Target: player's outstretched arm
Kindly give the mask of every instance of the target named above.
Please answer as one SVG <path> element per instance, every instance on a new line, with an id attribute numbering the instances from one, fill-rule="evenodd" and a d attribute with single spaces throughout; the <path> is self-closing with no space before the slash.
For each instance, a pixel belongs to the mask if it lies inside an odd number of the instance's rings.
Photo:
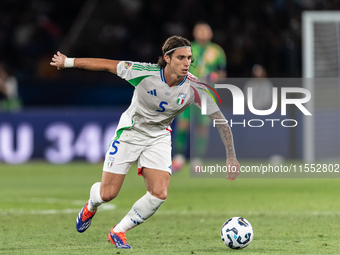
<path id="1" fill-rule="evenodd" d="M 231 130 L 228 124 L 226 123 L 227 124 L 222 124 L 216 125 L 216 126 L 218 130 L 222 141 L 225 146 L 227 155 L 226 165 L 228 170 L 227 173 L 227 179 L 231 181 L 234 181 L 239 174 L 240 170 L 240 166 L 238 160 L 237 162 L 234 146 L 233 138 Z M 218 119 L 225 119 L 225 118 L 221 111 L 217 111 L 209 116 L 211 120 Z"/>
<path id="2" fill-rule="evenodd" d="M 107 71 L 112 73 L 117 74 L 117 66 L 120 61 L 114 60 L 95 58 L 68 58 L 63 54 L 58 51 L 53 57 L 51 62 L 50 63 L 51 66 L 55 66 L 59 70 L 65 68 L 79 68 L 94 71 Z"/>

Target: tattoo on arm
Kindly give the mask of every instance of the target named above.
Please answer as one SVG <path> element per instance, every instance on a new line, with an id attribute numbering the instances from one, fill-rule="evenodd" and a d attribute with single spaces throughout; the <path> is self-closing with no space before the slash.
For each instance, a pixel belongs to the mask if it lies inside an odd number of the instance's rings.
<path id="1" fill-rule="evenodd" d="M 236 157 L 234 146 L 232 133 L 230 128 L 228 124 L 227 123 L 225 124 L 220 124 L 216 125 L 216 126 L 218 130 L 222 141 L 226 148 L 227 153 L 227 157 Z M 212 121 L 215 119 L 225 119 L 225 118 L 221 111 L 219 111 L 209 115 L 209 117 Z"/>

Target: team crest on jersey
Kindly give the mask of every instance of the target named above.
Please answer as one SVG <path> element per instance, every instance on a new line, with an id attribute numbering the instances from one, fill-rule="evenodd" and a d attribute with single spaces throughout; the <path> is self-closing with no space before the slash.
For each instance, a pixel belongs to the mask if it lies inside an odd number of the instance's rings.
<path id="1" fill-rule="evenodd" d="M 184 93 L 179 93 L 177 100 L 177 104 L 180 105 L 182 105 L 184 103 L 186 96 L 186 94 Z"/>
<path id="2" fill-rule="evenodd" d="M 132 63 L 130 62 L 124 62 L 124 69 L 129 69 L 132 65 Z"/>

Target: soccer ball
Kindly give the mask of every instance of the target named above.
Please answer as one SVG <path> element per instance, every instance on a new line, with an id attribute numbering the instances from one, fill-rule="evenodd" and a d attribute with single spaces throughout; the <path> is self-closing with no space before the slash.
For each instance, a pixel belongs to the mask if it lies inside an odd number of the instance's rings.
<path id="1" fill-rule="evenodd" d="M 225 245 L 232 249 L 240 249 L 244 248 L 249 245 L 252 240 L 254 235 L 252 226 L 251 225 L 247 220 L 241 217 L 235 217 L 228 219 L 223 225 L 221 231 L 221 238 Z"/>

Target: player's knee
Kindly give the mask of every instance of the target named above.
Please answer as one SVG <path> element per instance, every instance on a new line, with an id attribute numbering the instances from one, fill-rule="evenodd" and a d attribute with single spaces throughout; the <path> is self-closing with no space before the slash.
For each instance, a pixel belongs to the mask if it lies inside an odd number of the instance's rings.
<path id="1" fill-rule="evenodd" d="M 189 122 L 187 121 L 181 121 L 178 123 L 178 127 L 177 128 L 181 130 L 187 130 L 189 127 Z"/>
<path id="2" fill-rule="evenodd" d="M 108 202 L 114 199 L 118 194 L 118 193 L 108 191 L 102 190 L 100 194 L 103 201 Z"/>
<path id="3" fill-rule="evenodd" d="M 167 198 L 167 190 L 160 190 L 158 191 L 156 190 L 154 191 L 150 194 L 157 198 L 162 200 L 166 200 Z"/>
<path id="4" fill-rule="evenodd" d="M 203 125 L 201 126 L 199 126 L 197 131 L 198 135 L 205 136 L 207 136 L 209 131 L 208 127 Z"/>

